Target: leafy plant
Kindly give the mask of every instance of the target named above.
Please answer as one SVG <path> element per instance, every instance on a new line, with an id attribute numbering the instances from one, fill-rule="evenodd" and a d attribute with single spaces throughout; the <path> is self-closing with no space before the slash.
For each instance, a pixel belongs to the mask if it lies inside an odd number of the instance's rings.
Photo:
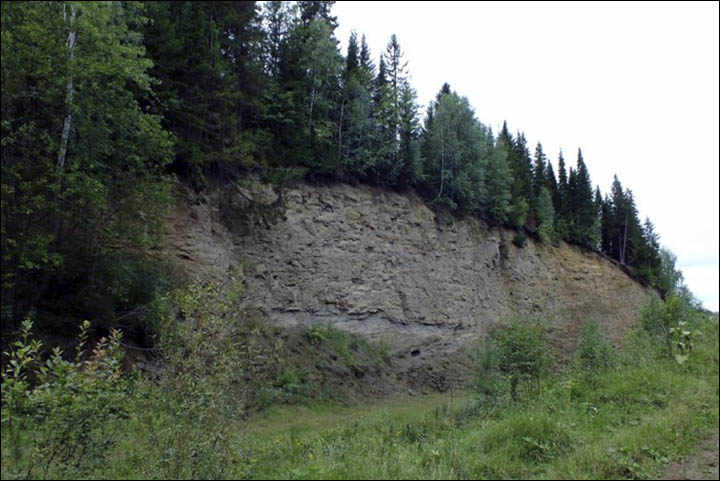
<path id="1" fill-rule="evenodd" d="M 672 294 L 664 301 L 655 297 L 640 311 L 641 328 L 656 341 L 662 344 L 665 356 L 676 359 L 681 364 L 687 361 L 689 351 L 692 349 L 693 337 L 697 336 L 698 328 L 697 313 L 689 300 L 682 296 Z"/>
<path id="2" fill-rule="evenodd" d="M 575 354 L 575 359 L 576 365 L 588 378 L 592 378 L 609 368 L 613 367 L 616 363 L 616 353 L 613 347 L 607 339 L 597 322 L 590 320 L 584 324 L 581 331 L 579 344 Z"/>
<path id="3" fill-rule="evenodd" d="M 14 349 L 7 354 L 10 360 L 2 376 L 3 396 L 3 428 L 8 427 L 11 431 L 10 438 L 18 449 L 17 428 L 23 426 L 29 438 L 26 442 L 26 452 L 16 449 L 16 457 L 24 459 L 19 465 L 29 477 L 87 477 L 103 462 L 117 439 L 116 435 L 121 424 L 128 416 L 128 384 L 121 372 L 123 352 L 120 346 L 122 337 L 121 332 L 113 330 L 108 338 L 102 337 L 90 353 L 86 349 L 90 324 L 87 320 L 82 324 L 75 353 L 74 360 L 66 360 L 60 348 L 54 348 L 49 359 L 41 364 L 39 354 L 41 343 L 29 338 L 33 323 L 27 319 L 23 324 L 21 339 L 13 344 Z"/>
<path id="4" fill-rule="evenodd" d="M 509 383 L 511 396 L 514 401 L 519 400 L 518 387 L 524 383 L 534 383 L 539 394 L 541 376 L 545 374 L 549 366 L 548 351 L 543 321 L 537 320 L 524 320 L 520 318 L 512 318 L 508 321 L 496 327 L 491 333 L 490 338 L 497 352 L 492 355 L 497 356 L 495 361 L 497 370 L 501 373 Z"/>

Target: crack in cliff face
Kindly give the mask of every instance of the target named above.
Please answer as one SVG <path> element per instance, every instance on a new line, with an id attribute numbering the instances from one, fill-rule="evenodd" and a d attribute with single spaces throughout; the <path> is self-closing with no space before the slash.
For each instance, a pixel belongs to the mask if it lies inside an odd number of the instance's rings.
<path id="1" fill-rule="evenodd" d="M 303 326 L 323 323 L 373 338 L 385 337 L 401 351 L 437 336 L 449 351 L 471 342 L 500 320 L 513 315 L 546 317 L 560 348 L 569 352 L 574 348 L 581 323 L 593 317 L 617 344 L 634 322 L 636 309 L 646 301 L 649 292 L 602 256 L 563 243 L 558 247 L 528 241 L 524 248 L 507 241 L 515 232 L 490 226 L 475 218 L 441 220 L 416 197 L 364 186 L 332 185 L 319 187 L 301 183 L 281 189 L 248 181 L 243 186 L 218 188 L 208 194 L 205 203 L 193 203 L 186 191 L 168 218 L 167 251 L 189 274 L 221 279 L 230 275 L 244 279 L 246 307 L 262 313 L 268 321 L 281 325 Z"/>

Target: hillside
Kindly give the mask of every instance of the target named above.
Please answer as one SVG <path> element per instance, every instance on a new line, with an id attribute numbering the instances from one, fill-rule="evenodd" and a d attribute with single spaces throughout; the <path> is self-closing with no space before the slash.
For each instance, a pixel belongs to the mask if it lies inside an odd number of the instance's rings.
<path id="1" fill-rule="evenodd" d="M 449 216 L 442 218 L 411 193 L 402 194 L 378 188 L 340 184 L 315 186 L 302 182 L 282 189 L 248 181 L 241 187 L 230 185 L 215 188 L 202 197 L 183 189 L 167 220 L 166 253 L 189 277 L 222 280 L 233 277 L 243 280 L 246 315 L 282 327 L 328 325 L 388 345 L 396 376 L 411 386 L 441 389 L 466 377 L 463 346 L 469 346 L 498 321 L 516 315 L 545 318 L 549 325 L 549 335 L 558 352 L 569 354 L 575 349 L 582 321 L 594 319 L 617 345 L 635 322 L 636 310 L 649 299 L 649 292 L 611 261 L 598 254 L 563 242 L 558 246 L 528 240 L 522 248 L 515 244 L 516 231 L 491 226 L 473 216 L 457 220 Z"/>

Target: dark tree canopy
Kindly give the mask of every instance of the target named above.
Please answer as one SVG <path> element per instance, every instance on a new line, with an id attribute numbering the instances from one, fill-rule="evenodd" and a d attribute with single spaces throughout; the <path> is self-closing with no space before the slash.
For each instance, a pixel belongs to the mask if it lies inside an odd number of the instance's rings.
<path id="1" fill-rule="evenodd" d="M 465 97 L 444 83 L 421 117 L 403 48 L 394 33 L 374 63 L 365 35 L 351 32 L 346 53 L 340 53 L 332 2 L 155 2 L 2 2 L 2 327 L 14 327 L 29 311 L 112 320 L 151 300 L 163 283 L 163 268 L 150 260 L 164 212 L 171 201 L 170 187 L 173 177 L 201 192 L 213 178 L 235 180 L 251 174 L 276 183 L 295 178 L 369 183 L 397 189 L 415 189 L 431 207 L 480 216 L 490 222 L 521 230 L 543 242 L 565 240 L 607 254 L 666 293 L 673 289 L 671 258 L 662 252 L 652 221 L 640 222 L 632 192 L 615 179 L 606 197 L 592 187 L 590 173 L 579 148 L 576 166 L 568 168 L 560 151 L 556 170 L 538 141 L 532 156 L 524 133 L 511 134 L 506 122 L 495 138 Z"/>

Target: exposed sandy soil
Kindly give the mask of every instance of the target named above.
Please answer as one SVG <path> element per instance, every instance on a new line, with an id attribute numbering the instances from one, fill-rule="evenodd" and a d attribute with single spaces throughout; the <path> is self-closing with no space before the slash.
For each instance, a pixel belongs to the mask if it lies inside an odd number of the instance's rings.
<path id="1" fill-rule="evenodd" d="M 674 463 L 666 469 L 659 479 L 666 480 L 682 480 L 686 479 L 699 480 L 719 480 L 718 462 L 720 446 L 719 445 L 719 432 L 717 429 L 713 434 L 701 442 L 696 451 L 681 462 Z"/>
<path id="2" fill-rule="evenodd" d="M 517 241 L 518 232 L 491 225 L 472 217 L 455 218 L 429 209 L 415 194 L 395 192 L 366 186 L 293 184 L 282 188 L 248 181 L 236 184 L 224 183 L 200 195 L 179 187 L 176 202 L 166 222 L 166 252 L 168 259 L 190 278 L 225 280 L 231 277 L 242 282 L 242 309 L 248 318 L 283 329 L 292 357 L 302 359 L 306 352 L 292 341 L 313 326 L 330 326 L 387 347 L 388 362 L 376 369 L 359 351 L 352 367 L 331 358 L 315 360 L 311 373 L 316 385 L 338 385 L 367 394 L 425 390 L 442 392 L 469 379 L 468 352 L 495 324 L 513 316 L 546 319 L 550 343 L 558 358 L 568 357 L 576 348 L 582 323 L 593 318 L 617 346 L 635 323 L 637 309 L 647 301 L 651 293 L 608 258 L 562 242 L 558 246 L 531 241 Z"/>

